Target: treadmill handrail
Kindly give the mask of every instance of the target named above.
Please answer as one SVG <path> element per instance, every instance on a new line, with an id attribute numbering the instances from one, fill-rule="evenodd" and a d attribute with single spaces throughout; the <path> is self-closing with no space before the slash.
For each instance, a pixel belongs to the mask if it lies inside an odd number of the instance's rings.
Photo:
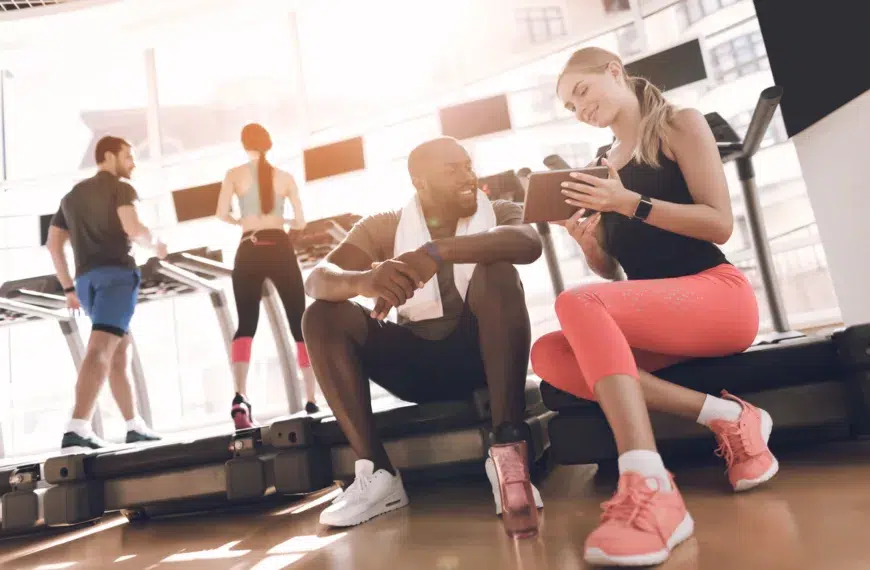
<path id="1" fill-rule="evenodd" d="M 187 253 L 183 253 L 169 262 L 180 268 L 205 273 L 217 277 L 224 277 L 231 276 L 233 269 L 224 263 L 210 259 Z"/>
<path id="2" fill-rule="evenodd" d="M 216 284 L 211 283 L 189 271 L 165 261 L 157 259 L 153 259 L 148 263 L 152 263 L 156 272 L 169 278 L 195 289 L 207 292 L 219 292 L 223 289 Z"/>
<path id="3" fill-rule="evenodd" d="M 569 164 L 561 156 L 557 154 L 553 154 L 548 156 L 544 158 L 543 162 L 546 167 L 550 170 L 566 170 L 571 168 Z"/>
<path id="4" fill-rule="evenodd" d="M 45 306 L 51 309 L 62 309 L 66 307 L 66 299 L 64 296 L 25 289 L 19 289 L 9 293 L 14 298 L 21 297 L 28 303 L 39 306 Z"/>
<path id="5" fill-rule="evenodd" d="M 752 117 L 742 144 L 743 150 L 742 157 L 751 157 L 758 151 L 778 105 L 781 99 L 783 92 L 782 87 L 777 86 L 773 86 L 763 90 L 760 95 Z"/>
<path id="6" fill-rule="evenodd" d="M 0 297 L 0 307 L 9 311 L 36 317 L 47 319 L 53 319 L 59 321 L 70 321 L 73 317 L 66 312 L 59 309 L 50 309 L 29 304 L 29 303 L 18 301 L 4 297 Z"/>

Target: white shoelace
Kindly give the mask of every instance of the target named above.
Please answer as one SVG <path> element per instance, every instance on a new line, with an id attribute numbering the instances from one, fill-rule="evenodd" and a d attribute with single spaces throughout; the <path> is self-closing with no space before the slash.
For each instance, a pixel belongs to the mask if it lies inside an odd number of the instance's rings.
<path id="1" fill-rule="evenodd" d="M 370 477 L 361 477 L 356 478 L 351 485 L 346 488 L 343 493 L 336 498 L 334 502 L 336 503 L 342 500 L 349 502 L 354 501 L 363 495 L 370 483 Z"/>

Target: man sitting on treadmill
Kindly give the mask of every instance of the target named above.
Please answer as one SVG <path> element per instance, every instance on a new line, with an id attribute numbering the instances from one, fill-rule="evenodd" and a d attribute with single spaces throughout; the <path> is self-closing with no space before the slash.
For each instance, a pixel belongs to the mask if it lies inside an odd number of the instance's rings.
<path id="1" fill-rule="evenodd" d="M 78 183 L 63 199 L 51 222 L 47 244 L 70 310 L 83 308 L 92 321 L 92 330 L 78 376 L 73 414 L 62 440 L 63 451 L 101 448 L 109 444 L 95 435 L 91 427 L 91 418 L 97 398 L 107 376 L 114 397 L 127 423 L 126 443 L 159 440 L 136 412 L 135 399 L 127 371 L 130 340 L 128 329 L 137 302 L 140 274 L 134 259 L 130 254 L 131 240 L 154 251 L 160 259 L 166 256 L 166 246 L 152 235 L 149 229 L 140 222 L 135 205 L 138 196 L 133 187 L 120 179 L 129 178 L 135 166 L 130 144 L 120 138 L 108 136 L 98 140 L 95 151 L 98 173 Z M 76 268 L 75 284 L 71 278 L 64 251 L 66 240 L 71 242 Z"/>
<path id="2" fill-rule="evenodd" d="M 514 264 L 529 264 L 538 259 L 543 249 L 536 230 L 521 223 L 522 207 L 508 201 L 489 201 L 481 190 L 468 153 L 456 140 L 444 137 L 425 142 L 411 152 L 407 165 L 416 193 L 403 209 L 368 216 L 355 225 L 342 243 L 313 270 L 306 282 L 306 292 L 316 300 L 303 316 L 303 334 L 309 348 L 311 361 L 326 400 L 359 460 L 355 463 L 355 480 L 321 516 L 321 524 L 350 527 L 409 503 L 399 475 L 376 433 L 368 379 L 405 401 L 417 403 L 469 399 L 475 389 L 487 386 L 490 392 L 494 444 L 527 441 L 531 435 L 524 421 L 524 394 L 530 347 L 530 325 L 522 284 Z M 485 466 L 492 485 L 498 513 L 501 509 L 499 482 L 493 462 L 489 458 Z M 372 311 L 348 300 L 358 296 L 377 300 Z M 398 324 L 384 320 L 392 308 L 398 308 Z M 538 507 L 542 506 L 536 488 L 534 494 Z M 525 485 L 529 485 L 525 457 Z"/>

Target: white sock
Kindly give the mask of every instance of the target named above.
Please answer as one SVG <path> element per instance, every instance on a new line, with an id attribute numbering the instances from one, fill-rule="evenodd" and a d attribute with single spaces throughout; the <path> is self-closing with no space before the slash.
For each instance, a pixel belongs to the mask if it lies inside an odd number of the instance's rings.
<path id="1" fill-rule="evenodd" d="M 141 417 L 137 415 L 132 419 L 126 421 L 126 427 L 127 431 L 135 431 L 141 433 L 146 433 L 149 431 L 147 426 L 144 421 Z"/>
<path id="2" fill-rule="evenodd" d="M 66 431 L 75 433 L 82 437 L 88 437 L 94 434 L 89 420 L 79 419 L 71 419 L 68 424 Z"/>
<path id="3" fill-rule="evenodd" d="M 711 395 L 707 395 L 701 411 L 698 417 L 697 422 L 708 427 L 710 422 L 716 420 L 737 421 L 742 413 L 742 407 L 736 402 L 716 397 Z"/>
<path id="4" fill-rule="evenodd" d="M 618 466 L 620 474 L 629 471 L 638 473 L 645 477 L 651 477 L 659 481 L 660 488 L 668 491 L 672 489 L 669 474 L 663 463 L 661 456 L 656 452 L 648 450 L 631 450 L 620 455 L 618 459 Z M 652 488 L 654 488 L 650 481 L 646 483 Z"/>

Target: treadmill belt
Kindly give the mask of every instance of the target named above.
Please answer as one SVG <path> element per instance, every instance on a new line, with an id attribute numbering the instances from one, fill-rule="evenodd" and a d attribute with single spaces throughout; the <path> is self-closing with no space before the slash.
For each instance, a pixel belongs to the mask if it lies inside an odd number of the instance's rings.
<path id="1" fill-rule="evenodd" d="M 737 395 L 811 383 L 838 380 L 837 373 L 841 368 L 838 358 L 836 345 L 830 337 L 804 337 L 784 341 L 774 344 L 762 344 L 754 346 L 742 353 L 721 358 L 701 358 L 678 364 L 656 372 L 656 376 L 701 392 L 715 394 L 724 389 Z M 544 402 L 549 409 L 557 411 L 578 411 L 583 408 L 598 407 L 595 403 L 580 399 L 542 381 L 541 391 Z"/>
<path id="2" fill-rule="evenodd" d="M 233 455 L 230 450 L 231 436 L 227 434 L 194 441 L 153 445 L 144 447 L 138 446 L 120 450 L 89 455 L 84 458 L 84 472 L 91 478 L 107 478 L 135 474 L 142 474 L 153 471 L 165 471 L 230 460 Z M 65 456 L 49 459 L 46 463 L 46 477 L 50 477 L 50 473 L 55 472 L 50 463 L 65 461 Z"/>

